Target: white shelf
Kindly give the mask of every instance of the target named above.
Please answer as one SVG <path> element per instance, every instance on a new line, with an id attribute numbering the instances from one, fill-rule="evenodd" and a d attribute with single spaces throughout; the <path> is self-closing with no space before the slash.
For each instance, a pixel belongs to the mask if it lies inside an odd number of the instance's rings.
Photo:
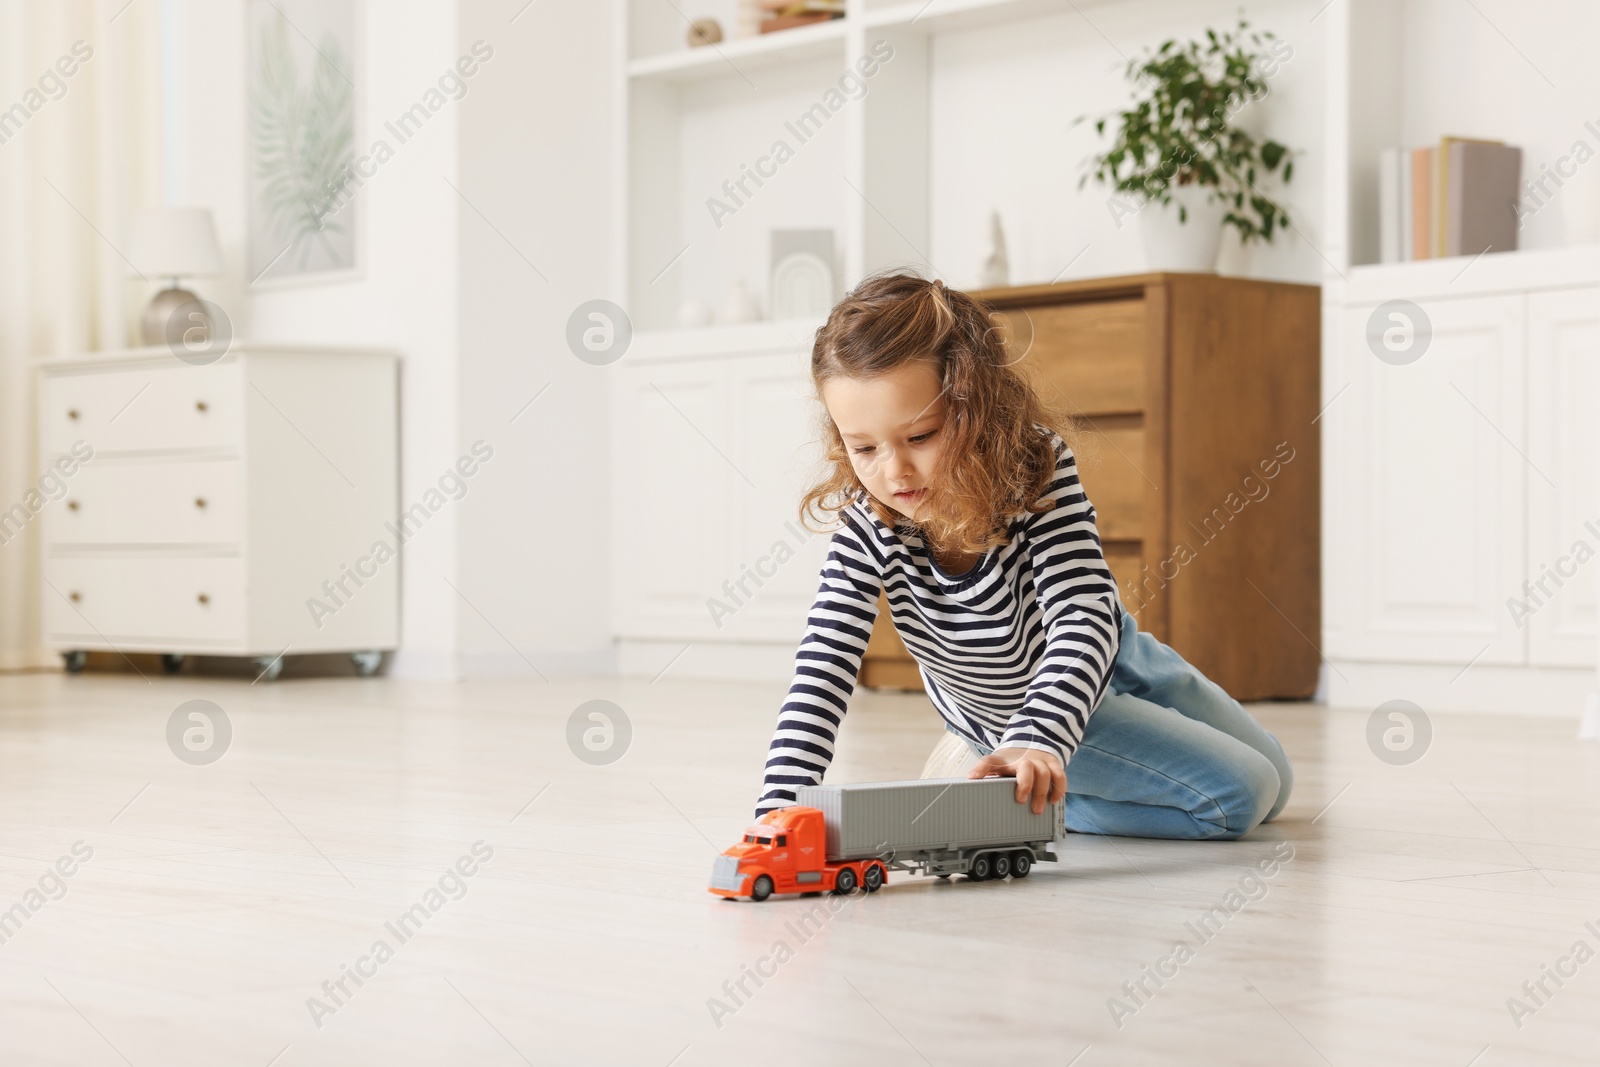
<path id="1" fill-rule="evenodd" d="M 1600 278 L 1600 244 L 1586 244 L 1561 248 L 1521 250 L 1472 256 L 1443 257 L 1395 263 L 1357 265 L 1346 272 L 1348 284 L 1337 289 L 1327 289 L 1328 298 L 1345 305 L 1376 304 L 1399 296 L 1443 298 L 1570 287 Z"/>
<path id="2" fill-rule="evenodd" d="M 1031 18 L 1074 13 L 1074 6 L 1062 0 L 930 0 L 902 0 L 887 6 L 867 10 L 862 23 L 869 29 L 884 28 L 928 33 L 976 29 Z M 1078 0 L 1077 8 L 1104 6 L 1117 0 Z"/>
<path id="3" fill-rule="evenodd" d="M 1074 10 L 1062 0 L 931 0 L 900 0 L 882 7 L 868 9 L 863 15 L 844 17 L 820 24 L 653 55 L 635 59 L 628 63 L 628 76 L 633 81 L 689 82 L 724 76 L 737 77 L 740 72 L 780 63 L 803 62 L 841 54 L 846 35 L 858 25 L 869 30 L 890 30 L 930 34 L 938 32 L 974 29 L 1027 19 L 1070 13 Z M 1102 7 L 1122 0 L 1079 0 L 1078 8 Z"/>
<path id="4" fill-rule="evenodd" d="M 1038 199 L 1031 187 L 998 177 L 970 203 L 952 203 L 984 180 L 959 167 L 934 171 L 944 157 L 935 145 L 935 129 L 945 131 L 943 145 L 982 140 L 991 118 L 973 107 L 936 112 L 934 58 L 943 50 L 951 55 L 946 82 L 970 100 L 974 87 L 964 56 L 980 64 L 1006 65 L 1007 47 L 1037 34 L 1067 54 L 1099 54 L 1103 42 L 1076 18 L 1080 9 L 1133 17 L 1130 0 L 850 0 L 848 15 L 821 24 L 694 48 L 683 45 L 681 13 L 657 0 L 612 0 L 620 35 L 613 107 L 615 296 L 632 316 L 641 355 L 659 350 L 649 335 L 674 338 L 661 344 L 681 347 L 691 335 L 670 329 L 688 300 L 720 307 L 732 283 L 742 280 L 762 305 L 769 306 L 768 234 L 778 229 L 830 229 L 835 236 L 837 292 L 846 292 L 868 273 L 899 266 L 934 274 L 975 263 L 971 254 L 933 263 L 936 213 L 946 225 L 943 238 L 964 247 L 973 243 L 971 219 L 984 213 L 983 199 Z M 1078 253 L 1057 232 L 1082 227 L 1053 220 L 1035 240 L 1062 249 L 1061 263 Z M 727 24 L 733 0 L 705 0 L 703 7 Z M 1038 136 L 1011 122 L 1005 135 L 1026 145 Z M 1055 145 L 1035 154 L 1059 167 L 1065 150 Z M 722 354 L 728 338 L 706 337 L 707 355 Z M 1029 86 L 1009 80 L 1007 91 L 1028 102 Z M 935 200 L 940 189 L 962 189 L 961 196 Z M 682 347 L 665 348 L 660 358 L 682 358 Z M 1141 23 L 1139 31 L 1159 43 L 1158 31 Z M 1296 78 L 1312 77 L 1312 64 L 1301 63 Z M 1328 257 L 1344 269 L 1343 248 Z M 1096 250 L 1119 256 L 1108 241 Z"/>
<path id="5" fill-rule="evenodd" d="M 755 355 L 798 348 L 809 350 L 814 334 L 825 322 L 826 316 L 813 316 L 805 318 L 689 328 L 642 330 L 635 334 L 623 363 L 655 362 L 673 359 Z"/>
<path id="6" fill-rule="evenodd" d="M 1126 5 L 1125 0 L 850 0 L 847 16 L 810 26 L 692 48 L 684 45 L 682 13 L 655 0 L 611 0 L 620 26 L 613 143 L 619 163 L 614 212 L 618 294 L 638 327 L 631 359 L 682 359 L 698 344 L 706 357 L 753 351 L 739 333 L 671 330 L 683 301 L 694 299 L 718 306 L 732 281 L 743 280 L 762 304 L 767 280 L 766 233 L 778 229 L 830 229 L 835 233 L 837 291 L 846 291 L 867 273 L 899 264 L 926 271 L 932 227 L 932 64 L 936 36 L 1073 15 L 1074 10 Z M 705 0 L 726 26 L 733 0 Z"/>
<path id="7" fill-rule="evenodd" d="M 690 82 L 727 76 L 736 78 L 751 70 L 780 63 L 797 63 L 834 56 L 843 62 L 847 20 L 842 18 L 818 24 L 637 59 L 628 64 L 629 79 L 633 81 Z"/>

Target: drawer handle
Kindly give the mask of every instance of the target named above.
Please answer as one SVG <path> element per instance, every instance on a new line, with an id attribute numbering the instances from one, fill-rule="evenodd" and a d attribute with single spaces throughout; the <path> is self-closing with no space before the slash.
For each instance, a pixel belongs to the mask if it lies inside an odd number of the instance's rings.
<path id="1" fill-rule="evenodd" d="M 203 592 L 198 594 L 197 599 L 198 603 L 202 605 L 209 605 L 209 595 Z"/>
<path id="2" fill-rule="evenodd" d="M 74 590 L 68 593 L 68 597 L 71 602 L 76 603 L 80 602 L 82 598 L 80 592 Z"/>
<path id="3" fill-rule="evenodd" d="M 72 511 L 78 511 L 80 506 L 79 502 L 74 499 L 69 499 L 67 502 L 67 508 Z"/>
<path id="4" fill-rule="evenodd" d="M 202 400 L 197 400 L 195 405 L 197 412 L 204 413 L 208 411 L 208 403 Z"/>
<path id="5" fill-rule="evenodd" d="M 197 497 L 194 502 L 196 509 L 204 509 L 207 505 L 207 500 L 203 497 Z"/>
<path id="6" fill-rule="evenodd" d="M 80 417 L 80 412 L 74 408 L 69 410 L 68 408 L 67 415 L 70 420 L 77 421 Z"/>

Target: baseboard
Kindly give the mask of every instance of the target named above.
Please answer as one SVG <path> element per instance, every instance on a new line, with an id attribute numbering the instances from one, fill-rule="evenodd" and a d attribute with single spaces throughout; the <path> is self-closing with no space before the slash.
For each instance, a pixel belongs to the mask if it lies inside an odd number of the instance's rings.
<path id="1" fill-rule="evenodd" d="M 1577 737 L 1581 740 L 1600 742 L 1600 691 L 1591 692 L 1584 709 Z"/>
<path id="2" fill-rule="evenodd" d="M 1333 660 L 1327 664 L 1327 705 L 1338 708 L 1374 708 L 1389 700 L 1406 699 L 1428 711 L 1502 713 L 1563 718 L 1577 722 L 1590 702 L 1597 685 L 1596 670 L 1583 668 L 1541 668 L 1474 665 L 1463 671 L 1460 665 L 1432 665 Z"/>
<path id="3" fill-rule="evenodd" d="M 1373 708 L 1391 699 L 1407 699 L 1429 712 L 1501 713 L 1562 718 L 1579 723 L 1585 739 L 1600 740 L 1600 695 L 1594 670 L 1474 666 L 1463 672 L 1458 666 L 1332 661 L 1323 664 L 1318 701 L 1336 708 Z M 446 680 L 533 677 L 632 677 L 787 683 L 793 676 L 795 648 L 788 642 L 756 643 L 688 642 L 623 639 L 615 646 L 529 651 L 533 666 L 516 652 L 451 655 L 442 652 L 392 652 L 384 673 L 389 677 L 422 680 Z M 60 669 L 60 657 L 44 649 L 0 654 L 0 671 Z"/>
<path id="4" fill-rule="evenodd" d="M 1330 673 L 1327 660 L 1321 660 L 1318 666 L 1318 680 L 1316 688 L 1311 698 L 1312 703 L 1325 705 L 1329 703 L 1328 697 L 1329 693 L 1329 677 Z"/>
<path id="5" fill-rule="evenodd" d="M 387 655 L 383 674 L 388 677 L 418 680 L 457 681 L 457 667 L 456 658 L 452 653 L 433 651 L 409 651 L 402 648 Z"/>
<path id="6" fill-rule="evenodd" d="M 63 663 L 59 654 L 41 647 L 30 649 L 14 649 L 0 650 L 0 671 L 63 670 Z"/>
<path id="7" fill-rule="evenodd" d="M 457 658 L 458 677 L 463 679 L 535 678 L 611 677 L 617 674 L 617 652 L 613 645 L 528 649 L 525 655 L 508 649 L 502 652 L 462 653 Z"/>
<path id="8" fill-rule="evenodd" d="M 622 677 L 642 677 L 652 680 L 658 677 L 743 682 L 788 682 L 792 680 L 797 646 L 792 642 L 764 642 L 660 641 L 627 638 L 619 639 L 616 650 L 616 672 Z"/>

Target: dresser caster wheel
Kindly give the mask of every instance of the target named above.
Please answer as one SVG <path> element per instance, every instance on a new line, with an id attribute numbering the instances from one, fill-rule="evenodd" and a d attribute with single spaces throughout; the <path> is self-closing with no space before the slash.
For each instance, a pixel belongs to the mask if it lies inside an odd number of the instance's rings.
<path id="1" fill-rule="evenodd" d="M 382 664 L 383 652 L 376 650 L 363 651 L 351 652 L 349 656 L 359 675 L 363 677 L 369 677 L 374 675 Z"/>
<path id="2" fill-rule="evenodd" d="M 62 658 L 65 670 L 71 674 L 81 673 L 84 669 L 87 661 L 87 652 L 83 650 L 74 650 L 62 653 Z"/>
<path id="3" fill-rule="evenodd" d="M 161 659 L 163 671 L 167 674 L 177 674 L 182 670 L 186 657 L 182 654 L 162 654 Z"/>
<path id="4" fill-rule="evenodd" d="M 252 662 L 258 673 L 258 680 L 272 681 L 277 679 L 281 674 L 283 666 L 283 656 L 281 655 L 271 657 L 265 656 L 253 657 Z"/>

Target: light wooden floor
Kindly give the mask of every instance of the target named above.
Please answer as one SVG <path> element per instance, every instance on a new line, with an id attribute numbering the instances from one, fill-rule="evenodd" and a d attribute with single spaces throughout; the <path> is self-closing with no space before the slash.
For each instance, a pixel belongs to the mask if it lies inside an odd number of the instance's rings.
<path id="1" fill-rule="evenodd" d="M 0 910 L 22 901 L 25 920 L 0 949 L 0 1062 L 7 1065 L 620 1064 L 1029 1064 L 1455 1065 L 1594 1064 L 1600 1056 L 1600 959 L 1560 964 L 1579 940 L 1600 951 L 1600 746 L 1575 742 L 1569 721 L 1435 716 L 1432 750 L 1412 767 L 1387 766 L 1366 748 L 1366 712 L 1277 705 L 1253 709 L 1286 743 L 1299 778 L 1286 814 L 1241 842 L 1178 843 L 1068 835 L 1061 866 L 1041 865 L 1027 881 L 970 884 L 892 875 L 888 890 L 816 911 L 817 900 L 724 903 L 705 891 L 711 860 L 748 823 L 782 686 L 662 681 L 444 684 L 346 679 L 251 684 L 223 677 L 0 675 Z M 830 781 L 914 778 L 941 728 L 921 696 L 859 693 Z M 609 767 L 580 763 L 564 740 L 571 710 L 597 696 L 622 705 L 634 728 L 630 751 Z M 235 729 L 229 752 L 209 767 L 181 763 L 164 739 L 172 709 L 195 697 L 217 702 Z M 493 855 L 403 943 L 387 929 L 481 839 Z M 1283 841 L 1294 855 L 1204 942 L 1189 929 Z M 317 1025 L 307 1004 L 383 938 L 394 952 L 382 965 Z M 31 914 L 24 895 L 80 840 L 93 855 Z M 1522 988 L 1556 966 L 1577 971 L 1538 1005 Z M 1194 949 L 1158 987 L 1145 975 L 1183 939 Z M 1132 999 L 1122 985 L 1142 979 L 1151 995 Z M 1513 1020 L 1509 997 L 1537 1010 Z M 711 997 L 734 1010 L 714 1021 Z M 1114 1022 L 1110 997 L 1132 1010 Z"/>

